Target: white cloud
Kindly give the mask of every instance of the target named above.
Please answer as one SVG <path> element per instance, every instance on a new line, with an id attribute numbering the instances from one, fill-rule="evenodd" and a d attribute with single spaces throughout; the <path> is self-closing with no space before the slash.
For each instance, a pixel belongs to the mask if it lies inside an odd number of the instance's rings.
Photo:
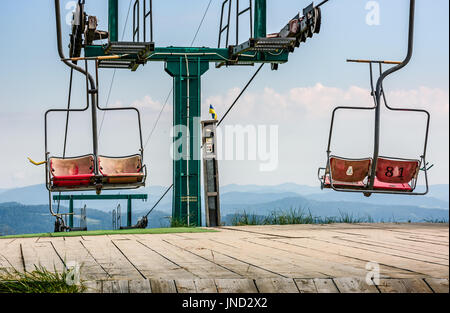
<path id="1" fill-rule="evenodd" d="M 309 118 L 329 118 L 333 109 L 337 106 L 345 106 L 368 107 L 373 106 L 373 101 L 369 90 L 354 86 L 344 89 L 328 87 L 319 83 L 310 87 L 300 87 L 294 88 L 285 93 L 278 93 L 274 89 L 266 87 L 262 93 L 248 93 L 240 99 L 235 109 L 239 113 L 233 113 L 239 120 L 251 118 L 290 119 L 296 119 L 305 114 Z M 388 103 L 392 106 L 410 108 L 423 108 L 432 112 L 439 118 L 443 117 L 442 113 L 449 113 L 449 91 L 437 88 L 421 87 L 417 89 L 405 90 L 396 90 L 387 92 Z M 206 102 L 214 105 L 219 116 L 224 113 L 240 91 L 238 88 L 233 88 L 223 95 L 217 95 L 206 98 Z"/>
<path id="2" fill-rule="evenodd" d="M 139 99 L 132 102 L 132 106 L 142 110 L 142 113 L 145 114 L 149 113 L 151 114 L 155 113 L 159 113 L 163 107 L 164 103 L 154 100 L 151 96 L 147 95 L 142 99 Z M 169 98 L 169 102 L 166 105 L 164 112 L 166 114 L 172 112 L 172 106 L 171 104 L 172 102 Z"/>

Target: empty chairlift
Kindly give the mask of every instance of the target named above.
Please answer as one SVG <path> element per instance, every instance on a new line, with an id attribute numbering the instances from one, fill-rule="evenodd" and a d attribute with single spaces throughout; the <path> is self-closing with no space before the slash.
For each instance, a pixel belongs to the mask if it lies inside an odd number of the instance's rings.
<path id="1" fill-rule="evenodd" d="M 371 107 L 347 107 L 343 106 L 335 108 L 332 115 L 327 154 L 327 164 L 325 168 L 320 168 L 318 174 L 322 187 L 344 192 L 361 192 L 368 196 L 374 193 L 424 195 L 428 193 L 428 178 L 427 171 L 431 168 L 426 161 L 426 155 L 430 121 L 430 115 L 426 110 L 389 107 L 383 88 L 383 80 L 389 75 L 399 70 L 408 64 L 412 56 L 413 46 L 415 0 L 411 0 L 410 10 L 408 54 L 403 62 L 382 61 L 348 60 L 349 62 L 368 63 L 370 67 L 370 74 L 372 93 L 375 105 Z M 382 99 L 388 110 L 393 111 L 422 113 L 426 116 L 426 130 L 423 154 L 417 159 L 405 159 L 393 157 L 379 156 L 381 104 Z M 359 159 L 352 159 L 331 155 L 331 147 L 335 115 L 338 110 L 375 110 L 375 139 L 373 156 Z M 425 192 L 414 192 L 417 186 L 417 182 L 420 171 L 424 171 L 425 183 Z M 375 89 L 373 83 L 373 64 L 378 64 L 380 75 Z M 382 65 L 389 64 L 395 66 L 383 72 Z"/>
<path id="2" fill-rule="evenodd" d="M 141 123 L 139 110 L 133 107 L 111 108 L 101 108 L 98 104 L 98 96 L 96 93 L 92 98 L 91 105 L 88 100 L 86 107 L 82 109 L 56 109 L 48 110 L 45 115 L 46 168 L 47 172 L 46 179 L 47 187 L 50 192 L 60 192 L 83 191 L 95 190 L 99 194 L 104 189 L 110 190 L 119 189 L 135 189 L 145 186 L 146 177 L 147 177 L 146 167 L 143 163 L 143 145 Z M 64 152 L 63 157 L 51 156 L 48 150 L 48 140 L 47 123 L 49 113 L 63 112 L 67 113 L 87 111 L 88 107 L 92 109 L 93 133 L 94 150 L 92 154 L 79 157 L 66 157 Z M 96 127 L 96 110 L 107 111 L 134 111 L 137 115 L 137 121 L 139 132 L 140 149 L 138 154 L 120 157 L 102 156 L 98 154 L 98 141 Z M 97 75 L 96 85 L 98 86 L 98 70 Z M 85 72 L 88 73 L 87 62 Z M 95 63 L 98 69 L 98 62 Z"/>

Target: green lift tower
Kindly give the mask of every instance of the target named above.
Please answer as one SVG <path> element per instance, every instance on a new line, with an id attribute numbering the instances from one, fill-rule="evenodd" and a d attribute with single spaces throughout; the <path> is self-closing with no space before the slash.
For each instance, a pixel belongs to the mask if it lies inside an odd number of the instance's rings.
<path id="1" fill-rule="evenodd" d="M 239 1 L 237 0 L 236 18 L 236 45 L 228 45 L 228 40 L 230 28 L 231 0 L 224 0 L 222 7 L 222 17 L 219 35 L 219 48 L 199 47 L 156 47 L 153 41 L 152 0 L 135 0 L 133 16 L 133 42 L 118 41 L 118 17 L 119 11 L 118 0 L 109 0 L 109 39 L 107 44 L 99 45 L 84 41 L 84 58 L 95 59 L 99 68 L 120 68 L 134 71 L 141 65 L 154 61 L 165 62 L 165 70 L 173 79 L 173 123 L 175 131 L 174 138 L 173 181 L 174 185 L 173 196 L 173 219 L 201 227 L 201 152 L 201 76 L 208 71 L 210 63 L 215 63 L 217 68 L 224 66 L 253 65 L 257 63 L 271 63 L 273 69 L 277 69 L 278 64 L 287 63 L 289 54 L 320 30 L 321 13 L 319 8 L 311 4 L 289 22 L 279 33 L 267 35 L 266 30 L 267 7 L 266 0 L 255 0 L 244 10 L 239 10 Z M 254 15 L 254 24 L 250 20 L 251 38 L 242 43 L 238 43 L 238 32 L 239 17 L 248 11 L 251 19 Z M 227 39 L 224 47 L 220 48 L 220 37 L 225 31 Z M 223 28 L 223 20 L 228 22 Z M 189 131 L 182 132 L 182 128 Z M 143 6 L 143 14 L 140 13 Z M 227 4 L 229 9 L 225 10 Z"/>

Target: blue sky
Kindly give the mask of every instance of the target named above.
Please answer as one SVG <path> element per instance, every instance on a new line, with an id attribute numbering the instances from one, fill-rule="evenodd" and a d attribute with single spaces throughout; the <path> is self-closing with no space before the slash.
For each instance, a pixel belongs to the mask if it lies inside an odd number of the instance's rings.
<path id="1" fill-rule="evenodd" d="M 345 104 L 343 97 L 363 106 L 367 98 L 358 98 L 356 88 L 368 90 L 368 72 L 366 66 L 345 63 L 346 58 L 402 60 L 406 52 L 408 0 L 380 0 L 380 26 L 366 25 L 366 0 L 331 0 L 323 8 L 322 32 L 291 55 L 289 63 L 281 66 L 277 73 L 265 68 L 250 89 L 248 95 L 230 115 L 226 123 L 257 124 L 275 123 L 280 126 L 280 168 L 276 172 L 260 174 L 256 167 L 242 162 L 224 161 L 222 183 L 280 183 L 290 181 L 313 185 L 317 166 L 323 163 L 330 113 L 335 104 Z M 43 170 L 32 167 L 26 162 L 26 156 L 43 159 L 43 114 L 46 109 L 66 106 L 69 71 L 57 58 L 53 1 L 3 0 L 0 22 L 0 35 L 4 44 L 0 54 L 0 145 L 6 152 L 1 157 L 0 175 L 7 178 L 0 184 L 0 188 L 6 188 L 43 182 Z M 415 48 L 413 59 L 407 68 L 389 78 L 384 85 L 391 93 L 396 105 L 422 106 L 434 112 L 430 147 L 430 160 L 438 163 L 432 174 L 435 183 L 448 183 L 448 153 L 449 15 L 449 2 L 445 0 L 417 0 Z M 139 105 L 143 112 L 145 138 L 153 125 L 160 107 L 172 85 L 170 77 L 164 72 L 162 63 L 148 64 L 135 73 L 118 71 L 110 104 Z M 162 1 L 154 0 L 155 43 L 159 46 L 189 46 L 209 0 L 182 0 Z M 207 117 L 209 103 L 214 101 L 219 117 L 255 70 L 247 67 L 239 68 L 215 69 L 212 63 L 210 71 L 203 77 L 203 116 Z M 170 184 L 170 161 L 168 157 L 169 130 L 171 123 L 170 104 L 147 152 L 147 159 L 154 169 L 153 184 Z M 268 1 L 268 32 L 276 32 L 310 2 L 296 0 Z M 194 45 L 216 47 L 221 0 L 214 0 Z M 391 131 L 407 133 L 402 152 L 414 145 L 421 146 L 421 134 L 416 124 L 408 125 L 408 118 L 398 117 L 403 123 L 393 130 L 386 130 L 386 146 L 390 154 L 397 154 L 395 142 L 391 138 Z M 119 137 L 131 142 L 135 128 L 131 120 L 123 116 L 127 134 L 114 134 L 114 118 L 105 124 L 104 149 L 123 149 L 113 145 Z M 80 117 L 71 124 L 72 141 L 68 152 L 78 156 L 81 146 L 87 142 L 89 123 Z M 98 16 L 101 30 L 107 28 L 107 0 L 87 0 L 86 10 L 90 14 Z M 328 102 L 323 99 L 303 111 L 302 102 L 296 103 L 295 95 L 303 96 L 329 93 Z M 101 72 L 100 101 L 104 104 L 112 73 L 109 69 Z M 83 106 L 83 78 L 76 76 L 74 87 L 74 106 Z M 61 119 L 55 122 L 54 149 L 61 150 Z M 275 120 L 272 113 L 280 111 L 277 101 L 286 102 L 289 118 L 282 116 Z M 129 1 L 119 0 L 121 9 L 119 27 L 122 31 Z M 367 148 L 371 135 L 360 133 L 358 139 L 362 142 L 361 151 Z M 64 10 L 67 0 L 61 0 L 64 18 L 70 11 Z M 131 19 L 126 30 L 125 40 L 130 38 Z M 62 29 L 67 42 L 70 27 L 66 26 Z M 416 150 L 411 149 L 411 157 L 418 157 Z M 260 94 L 268 95 L 263 99 L 257 99 Z M 341 144 L 347 147 L 345 136 Z M 242 170 L 249 171 L 242 177 Z"/>

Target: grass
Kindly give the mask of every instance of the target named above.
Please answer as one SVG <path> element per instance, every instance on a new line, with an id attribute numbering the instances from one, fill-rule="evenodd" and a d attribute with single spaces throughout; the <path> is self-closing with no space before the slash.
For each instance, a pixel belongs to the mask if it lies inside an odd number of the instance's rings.
<path id="1" fill-rule="evenodd" d="M 361 223 L 373 223 L 374 221 L 370 216 L 366 217 L 359 217 L 352 214 L 340 212 L 340 216 L 336 217 L 325 217 L 325 218 L 313 216 L 311 212 L 300 209 L 291 209 L 287 211 L 279 210 L 274 210 L 267 216 L 261 216 L 254 214 L 250 214 L 246 212 L 235 214 L 231 222 L 232 226 L 262 225 L 287 225 L 310 224 L 323 224 L 346 223 L 350 224 Z"/>
<path id="2" fill-rule="evenodd" d="M 22 273 L 14 269 L 12 270 L 6 270 L 4 269 L 0 270 L 0 293 L 77 293 L 82 293 L 86 288 L 81 284 L 76 285 L 67 283 L 70 274 L 66 271 L 62 273 L 54 273 L 49 271 L 43 267 L 39 266 L 36 266 L 33 272 Z"/>
<path id="3" fill-rule="evenodd" d="M 0 239 L 24 238 L 47 237 L 66 237 L 89 236 L 116 235 L 135 234 L 162 234 L 185 233 L 196 233 L 211 232 L 215 232 L 214 230 L 204 229 L 205 228 L 183 227 L 178 227 L 176 228 L 166 228 L 144 229 L 118 230 L 107 230 L 85 231 L 55 233 L 24 234 L 20 235 L 13 235 L 0 237 Z"/>
<path id="4" fill-rule="evenodd" d="M 427 223 L 440 224 L 445 224 L 449 223 L 449 220 L 447 219 L 436 219 L 430 218 L 432 219 L 427 219 L 423 220 Z"/>

